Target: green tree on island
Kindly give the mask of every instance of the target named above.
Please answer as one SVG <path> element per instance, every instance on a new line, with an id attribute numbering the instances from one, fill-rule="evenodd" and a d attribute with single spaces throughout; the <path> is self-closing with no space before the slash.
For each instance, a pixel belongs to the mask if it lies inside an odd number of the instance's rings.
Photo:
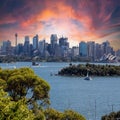
<path id="1" fill-rule="evenodd" d="M 105 64 L 107 65 L 102 65 L 88 64 L 88 63 L 85 65 L 80 64 L 76 65 L 71 65 L 67 67 L 61 69 L 58 73 L 60 75 L 75 76 L 86 76 L 87 72 L 88 70 L 89 72 L 89 74 L 93 76 L 120 76 L 120 66 L 110 65 Z"/>

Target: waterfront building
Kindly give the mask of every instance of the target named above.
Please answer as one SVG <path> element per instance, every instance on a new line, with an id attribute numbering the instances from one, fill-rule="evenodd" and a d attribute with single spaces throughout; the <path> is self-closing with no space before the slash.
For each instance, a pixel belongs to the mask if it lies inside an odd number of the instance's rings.
<path id="1" fill-rule="evenodd" d="M 59 44 L 61 51 L 61 56 L 63 57 L 67 57 L 69 52 L 69 45 L 68 38 L 64 37 L 60 37 L 62 38 L 59 38 Z"/>
<path id="2" fill-rule="evenodd" d="M 95 42 L 94 41 L 90 41 L 88 42 L 87 43 L 88 55 L 88 56 L 93 62 L 95 59 L 95 51 L 96 53 L 95 48 Z"/>
<path id="3" fill-rule="evenodd" d="M 101 44 L 95 43 L 94 41 L 86 42 L 82 41 L 79 43 L 79 47 L 72 46 L 74 47 L 70 48 L 69 49 L 69 45 L 68 38 L 66 37 L 60 37 L 58 40 L 57 34 L 51 34 L 50 39 L 50 44 L 46 43 L 45 40 L 38 41 L 38 35 L 35 35 L 33 38 L 33 42 L 34 43 L 30 44 L 29 36 L 25 36 L 25 39 L 24 44 L 18 43 L 17 39 L 18 35 L 16 32 L 15 37 L 15 46 L 13 47 L 12 48 L 11 43 L 8 39 L 8 41 L 4 41 L 2 46 L 1 49 L 0 54 L 7 55 L 21 55 L 34 56 L 47 57 L 51 56 L 51 58 L 53 57 L 57 57 L 59 58 L 64 57 L 68 58 L 72 57 L 76 57 L 76 56 L 80 57 L 83 61 L 87 59 L 93 61 L 100 61 L 105 56 L 109 56 L 110 54 L 114 56 L 120 56 L 120 54 L 119 49 L 115 54 L 115 52 L 108 41 L 106 41 Z"/>
<path id="4" fill-rule="evenodd" d="M 95 46 L 95 61 L 99 61 L 102 56 L 101 44 L 96 43 Z"/>
<path id="5" fill-rule="evenodd" d="M 36 50 L 38 49 L 38 38 L 39 40 L 38 35 L 37 35 L 33 37 L 33 49 Z"/>
<path id="6" fill-rule="evenodd" d="M 66 37 L 63 37 L 59 38 L 59 45 L 60 47 L 63 46 L 67 46 L 65 47 L 69 48 L 68 38 Z"/>
<path id="7" fill-rule="evenodd" d="M 71 52 L 73 53 L 71 53 L 73 57 L 80 55 L 79 54 L 79 47 L 73 46 Z"/>
<path id="8" fill-rule="evenodd" d="M 50 54 L 53 56 L 55 55 L 55 49 L 57 45 L 57 41 L 58 39 L 56 34 L 51 34 L 50 40 L 51 46 Z"/>
<path id="9" fill-rule="evenodd" d="M 23 51 L 24 47 L 23 49 L 23 44 L 21 43 L 20 42 L 17 46 L 17 54 L 19 55 L 23 55 Z"/>
<path id="10" fill-rule="evenodd" d="M 40 56 L 44 56 L 45 54 L 45 40 L 41 40 L 40 42 L 39 40 L 38 50 L 39 48 Z"/>
<path id="11" fill-rule="evenodd" d="M 3 46 L 2 44 L 1 50 L 3 55 L 11 55 L 12 54 L 12 50 L 11 41 L 9 40 L 5 41 L 3 41 Z"/>
<path id="12" fill-rule="evenodd" d="M 29 56 L 30 54 L 30 45 L 29 36 L 25 36 L 24 46 L 24 50 L 23 50 L 25 55 Z"/>
<path id="13" fill-rule="evenodd" d="M 106 55 L 110 53 L 110 43 L 107 41 L 106 41 L 102 43 L 103 54 L 107 54 Z"/>
<path id="14" fill-rule="evenodd" d="M 80 57 L 87 57 L 88 52 L 87 49 L 87 43 L 83 41 L 82 40 L 79 44 L 79 53 Z"/>

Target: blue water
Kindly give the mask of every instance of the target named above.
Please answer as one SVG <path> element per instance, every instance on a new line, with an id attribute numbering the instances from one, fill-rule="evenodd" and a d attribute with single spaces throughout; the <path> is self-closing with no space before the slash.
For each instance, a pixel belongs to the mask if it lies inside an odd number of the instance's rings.
<path id="1" fill-rule="evenodd" d="M 19 62 L 17 63 L 9 64 L 3 63 L 5 64 L 0 64 L 0 67 L 5 68 L 13 68 L 18 67 L 16 68 L 23 67 L 30 67 L 34 70 L 36 74 L 44 79 L 50 84 L 51 88 L 50 94 L 51 106 L 52 107 L 58 110 L 63 111 L 66 109 L 72 109 L 77 111 L 85 116 L 87 120 L 100 120 L 101 116 L 111 112 L 120 110 L 120 77 L 91 77 L 94 79 L 91 81 L 86 81 L 85 82 L 84 77 L 72 77 L 54 76 L 56 75 L 51 76 L 50 73 L 56 74 L 60 69 L 64 67 L 69 65 L 69 63 L 54 63 L 50 62 L 46 63 L 42 62 L 40 66 L 33 67 L 30 62 Z M 79 63 L 74 63 L 77 64 Z"/>

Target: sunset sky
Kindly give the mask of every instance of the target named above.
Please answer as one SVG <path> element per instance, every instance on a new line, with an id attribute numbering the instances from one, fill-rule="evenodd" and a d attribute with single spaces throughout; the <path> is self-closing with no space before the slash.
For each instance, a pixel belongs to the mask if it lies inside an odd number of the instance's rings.
<path id="1" fill-rule="evenodd" d="M 94 41 L 100 43 L 107 40 L 110 41 L 114 48 L 118 49 L 119 47 L 120 49 L 120 0 L 0 0 L 0 41 L 7 40 L 11 40 L 14 46 L 15 39 L 14 35 L 18 32 L 18 39 L 19 43 L 24 42 L 24 36 L 28 35 L 29 36 L 31 37 L 31 42 L 33 37 L 37 34 L 39 35 L 39 39 L 41 40 L 45 38 L 47 42 L 50 42 L 50 35 L 53 34 L 57 34 L 58 36 L 59 37 L 64 36 L 69 38 L 70 45 L 77 45 L 81 41 Z"/>

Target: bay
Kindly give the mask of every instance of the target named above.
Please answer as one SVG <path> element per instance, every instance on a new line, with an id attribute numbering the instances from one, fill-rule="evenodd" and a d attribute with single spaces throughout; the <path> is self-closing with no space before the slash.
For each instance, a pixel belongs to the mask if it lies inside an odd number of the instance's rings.
<path id="1" fill-rule="evenodd" d="M 11 68 L 9 69 L 24 67 L 28 67 L 32 68 L 37 75 L 44 79 L 50 84 L 51 88 L 50 93 L 51 107 L 52 107 L 58 110 L 63 111 L 66 109 L 72 109 L 76 111 L 77 111 L 85 116 L 87 120 L 100 120 L 101 116 L 109 113 L 113 111 L 117 111 L 120 110 L 120 77 L 91 77 L 94 79 L 91 81 L 86 81 L 85 82 L 84 77 L 74 77 L 58 76 L 54 75 L 57 74 L 60 69 L 66 66 L 69 66 L 69 63 L 63 62 L 59 63 L 55 62 L 42 62 L 41 61 L 40 66 L 32 66 L 32 63 L 30 62 L 17 62 L 15 63 L 8 63 L 10 64 L 4 63 L 0 63 L 0 67 L 4 68 L 2 69 Z M 78 63 L 72 63 L 75 64 L 80 64 Z M 120 64 L 114 64 L 116 65 L 120 65 Z M 79 63 L 82 64 L 86 64 L 84 63 Z"/>

